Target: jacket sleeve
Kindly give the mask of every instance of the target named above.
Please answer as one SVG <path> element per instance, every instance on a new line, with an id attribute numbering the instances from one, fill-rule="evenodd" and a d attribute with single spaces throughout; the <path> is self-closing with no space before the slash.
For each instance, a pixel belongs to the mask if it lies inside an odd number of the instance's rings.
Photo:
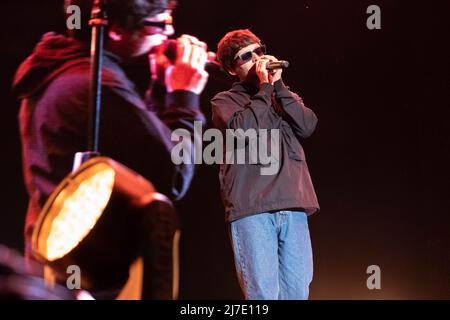
<path id="1" fill-rule="evenodd" d="M 255 129 L 264 128 L 270 128 L 270 119 L 269 117 L 271 101 L 271 96 L 273 92 L 273 86 L 269 84 L 263 84 L 258 92 L 251 98 L 249 103 L 247 106 L 241 105 L 230 97 L 226 92 L 218 94 L 211 100 L 212 114 L 212 120 L 214 125 L 221 130 L 230 129 L 242 129 L 245 131 L 251 128 Z"/>
<path id="2" fill-rule="evenodd" d="M 148 110 L 144 102 L 137 94 L 126 88 L 109 85 L 104 85 L 102 94 L 103 106 L 102 112 L 100 149 L 103 154 L 120 160 L 153 183 L 158 191 L 176 200 L 182 198 L 187 191 L 192 179 L 194 171 L 194 166 L 193 162 L 176 165 L 172 162 L 171 153 L 178 141 L 171 141 L 172 130 L 180 128 L 187 130 L 190 134 L 191 139 L 188 143 L 190 148 L 194 139 L 194 121 L 199 121 L 200 125 L 204 125 L 204 117 L 199 108 L 199 96 L 192 93 L 183 91 L 176 91 L 166 96 L 166 106 L 164 111 L 158 115 L 154 112 Z"/>
<path id="3" fill-rule="evenodd" d="M 299 96 L 288 89 L 281 80 L 275 82 L 274 86 L 275 90 L 275 97 L 277 101 L 281 106 L 284 112 L 283 118 L 288 122 L 297 138 L 307 138 L 313 133 L 316 127 L 318 119 L 314 112 L 303 104 L 302 100 Z"/>

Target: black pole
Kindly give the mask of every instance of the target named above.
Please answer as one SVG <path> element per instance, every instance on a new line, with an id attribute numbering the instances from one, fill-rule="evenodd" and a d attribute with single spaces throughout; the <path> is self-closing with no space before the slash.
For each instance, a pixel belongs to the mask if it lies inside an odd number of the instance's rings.
<path id="1" fill-rule="evenodd" d="M 99 133 L 100 123 L 101 101 L 101 84 L 103 55 L 104 33 L 105 26 L 107 25 L 106 13 L 103 0 L 95 0 L 94 3 L 91 14 L 91 19 L 89 24 L 92 28 L 91 53 L 91 79 L 90 102 L 89 108 L 90 110 L 88 144 L 88 151 L 98 153 L 99 149 Z"/>
<path id="2" fill-rule="evenodd" d="M 75 156 L 73 167 L 73 172 L 83 163 L 91 158 L 99 155 L 99 133 L 100 125 L 101 103 L 101 85 L 104 43 L 104 32 L 105 28 L 108 23 L 105 7 L 106 0 L 95 0 L 92 9 L 89 24 L 92 29 L 91 46 L 90 57 L 91 75 L 90 94 L 89 99 L 88 132 L 87 151 L 83 152 L 78 152 Z"/>

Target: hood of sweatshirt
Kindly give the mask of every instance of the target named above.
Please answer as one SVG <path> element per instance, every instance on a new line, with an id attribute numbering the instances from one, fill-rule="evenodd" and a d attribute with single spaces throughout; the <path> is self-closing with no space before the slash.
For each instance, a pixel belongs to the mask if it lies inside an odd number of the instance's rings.
<path id="1" fill-rule="evenodd" d="M 77 64 L 85 63 L 89 63 L 89 49 L 88 45 L 74 39 L 51 32 L 43 35 L 42 39 L 36 46 L 32 54 L 21 64 L 16 73 L 13 82 L 13 89 L 15 94 L 20 98 L 26 98 L 32 96 L 38 92 L 50 82 L 54 78 L 65 70 Z"/>

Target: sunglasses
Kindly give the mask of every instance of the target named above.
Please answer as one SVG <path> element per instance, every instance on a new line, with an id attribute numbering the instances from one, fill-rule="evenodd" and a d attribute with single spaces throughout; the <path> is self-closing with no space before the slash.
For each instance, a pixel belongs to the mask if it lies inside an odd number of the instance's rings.
<path id="1" fill-rule="evenodd" d="M 247 62 L 250 61 L 254 53 L 259 56 L 266 54 L 266 46 L 264 45 L 262 45 L 258 47 L 251 51 L 248 51 L 241 54 L 237 57 L 235 58 L 235 62 L 238 62 L 239 59 L 239 64 L 242 64 Z"/>
<path id="2" fill-rule="evenodd" d="M 173 26 L 173 20 L 172 15 L 165 20 L 163 21 L 152 21 L 144 20 L 143 25 L 145 27 L 153 27 L 163 29 L 165 29 L 167 25 Z"/>

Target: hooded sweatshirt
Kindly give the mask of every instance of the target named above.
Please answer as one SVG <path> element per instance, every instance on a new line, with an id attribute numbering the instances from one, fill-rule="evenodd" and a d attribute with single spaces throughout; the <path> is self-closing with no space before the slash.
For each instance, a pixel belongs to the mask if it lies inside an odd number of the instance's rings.
<path id="1" fill-rule="evenodd" d="M 86 150 L 88 123 L 88 110 L 90 83 L 89 46 L 74 39 L 52 33 L 47 33 L 28 58 L 21 64 L 14 78 L 13 88 L 16 95 L 22 100 L 19 116 L 24 176 L 29 199 L 25 230 L 27 252 L 29 248 L 29 240 L 39 213 L 45 202 L 56 187 L 71 171 L 75 153 Z M 135 84 L 128 79 L 121 65 L 121 60 L 115 55 L 105 50 L 102 73 L 102 110 L 100 124 L 100 151 L 103 156 L 108 156 L 130 168 L 149 180 L 157 190 L 172 199 L 181 199 L 186 192 L 193 177 L 193 165 L 187 164 L 175 165 L 171 160 L 171 151 L 174 144 L 171 140 L 171 130 L 182 127 L 192 133 L 194 128 L 194 121 L 205 121 L 199 107 L 199 95 L 186 91 L 176 91 L 165 95 L 165 107 L 156 114 L 151 106 L 151 99 L 145 100 L 138 94 Z"/>

